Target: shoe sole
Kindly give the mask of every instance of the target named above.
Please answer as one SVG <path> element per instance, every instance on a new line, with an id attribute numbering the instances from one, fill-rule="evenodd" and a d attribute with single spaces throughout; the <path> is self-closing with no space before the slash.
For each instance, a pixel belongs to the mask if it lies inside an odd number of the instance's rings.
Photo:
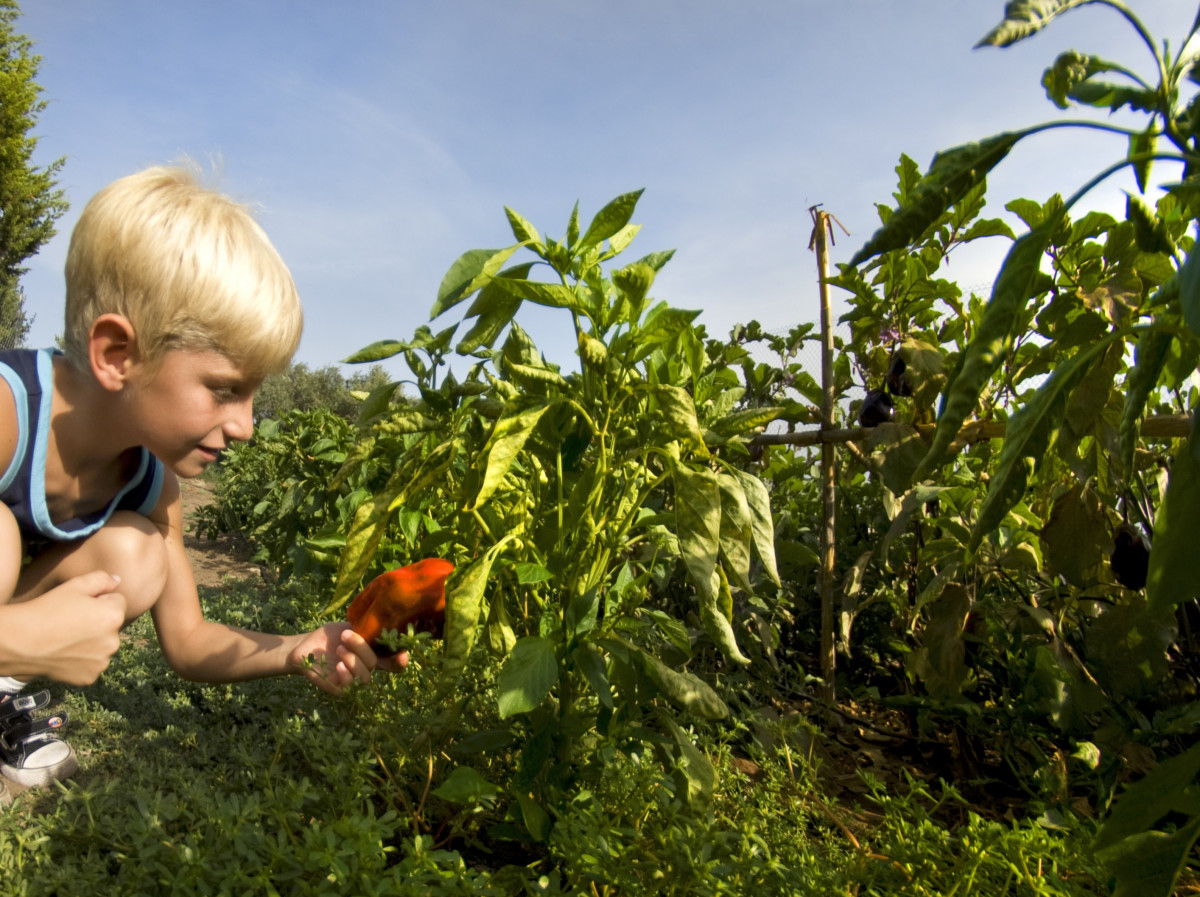
<path id="1" fill-rule="evenodd" d="M 67 778 L 78 770 L 78 762 L 74 749 L 68 745 L 69 754 L 57 762 L 43 766 L 33 766 L 15 767 L 5 763 L 0 763 L 0 772 L 11 781 L 26 787 L 36 787 L 49 784 L 54 781 Z"/>

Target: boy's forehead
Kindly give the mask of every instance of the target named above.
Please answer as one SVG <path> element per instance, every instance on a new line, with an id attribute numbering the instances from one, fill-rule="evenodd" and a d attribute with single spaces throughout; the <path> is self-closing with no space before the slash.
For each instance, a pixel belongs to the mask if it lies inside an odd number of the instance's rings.
<path id="1" fill-rule="evenodd" d="M 224 379 L 242 381 L 260 381 L 263 377 L 262 373 L 218 350 L 177 348 L 168 350 L 162 359 L 163 363 L 179 369 Z"/>

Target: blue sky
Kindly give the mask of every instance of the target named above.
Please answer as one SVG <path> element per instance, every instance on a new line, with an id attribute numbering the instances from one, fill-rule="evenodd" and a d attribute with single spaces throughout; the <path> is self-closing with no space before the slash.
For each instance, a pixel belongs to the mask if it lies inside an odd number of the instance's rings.
<path id="1" fill-rule="evenodd" d="M 179 159 L 219 160 L 221 188 L 256 207 L 259 218 L 292 270 L 306 308 L 306 330 L 297 359 L 319 368 L 379 338 L 407 338 L 427 316 L 445 269 L 463 250 L 511 243 L 503 206 L 513 206 L 544 233 L 560 237 L 576 200 L 584 222 L 617 193 L 646 188 L 633 220 L 643 228 L 627 255 L 677 249 L 655 284 L 654 298 L 697 310 L 714 337 L 751 318 L 776 331 L 818 316 L 809 206 L 820 203 L 852 232 L 838 235 L 833 261 L 845 261 L 877 228 L 876 202 L 889 202 L 901 152 L 925 167 L 936 150 L 1063 115 L 1046 100 L 1039 78 L 1061 50 L 1076 48 L 1127 64 L 1148 78 L 1149 54 L 1113 10 L 1091 5 L 1069 12 L 1043 33 L 1006 50 L 971 48 L 1003 15 L 1003 0 L 351 0 L 337 4 L 307 0 L 26 0 L 17 28 L 35 41 L 46 107 L 37 127 L 39 161 L 66 157 L 60 181 L 73 205 L 26 275 L 27 311 L 37 316 L 28 342 L 48 345 L 61 330 L 62 264 L 76 213 L 100 186 L 145 166 Z M 1126 150 L 1121 139 L 1058 132 L 1021 143 L 989 181 L 989 214 L 999 215 L 1010 198 L 1070 192 Z M 1176 44 L 1196 16 L 1195 0 L 1136 0 L 1132 4 L 1155 35 Z M 569 364 L 574 342 L 564 314 L 525 307 L 519 318 L 550 358 Z M 1006 244 L 996 241 L 956 260 L 947 275 L 983 293 Z M 1109 182 L 1091 206 L 1122 210 L 1124 181 Z"/>

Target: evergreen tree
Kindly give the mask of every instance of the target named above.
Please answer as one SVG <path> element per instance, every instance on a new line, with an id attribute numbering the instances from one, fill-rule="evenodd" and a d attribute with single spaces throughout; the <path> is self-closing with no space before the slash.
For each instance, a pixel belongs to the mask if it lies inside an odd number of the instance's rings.
<path id="1" fill-rule="evenodd" d="M 27 37 L 14 32 L 14 23 L 21 13 L 16 0 L 0 0 L 0 349 L 22 345 L 32 322 L 25 312 L 24 297 L 18 278 L 25 272 L 24 261 L 35 254 L 55 233 L 54 223 L 68 208 L 63 191 L 57 187 L 56 176 L 65 161 L 62 157 L 43 167 L 34 166 L 31 161 L 38 140 L 30 134 L 45 104 L 41 97 L 42 89 L 35 81 L 40 61 Z"/>

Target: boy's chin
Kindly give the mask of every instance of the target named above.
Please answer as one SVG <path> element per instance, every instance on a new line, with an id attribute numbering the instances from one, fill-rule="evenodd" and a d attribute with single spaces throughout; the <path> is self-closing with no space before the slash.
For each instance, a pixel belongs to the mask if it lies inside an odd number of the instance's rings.
<path id="1" fill-rule="evenodd" d="M 192 479 L 201 476 L 213 462 L 206 459 L 199 459 L 192 457 L 188 457 L 167 465 L 179 479 Z"/>

